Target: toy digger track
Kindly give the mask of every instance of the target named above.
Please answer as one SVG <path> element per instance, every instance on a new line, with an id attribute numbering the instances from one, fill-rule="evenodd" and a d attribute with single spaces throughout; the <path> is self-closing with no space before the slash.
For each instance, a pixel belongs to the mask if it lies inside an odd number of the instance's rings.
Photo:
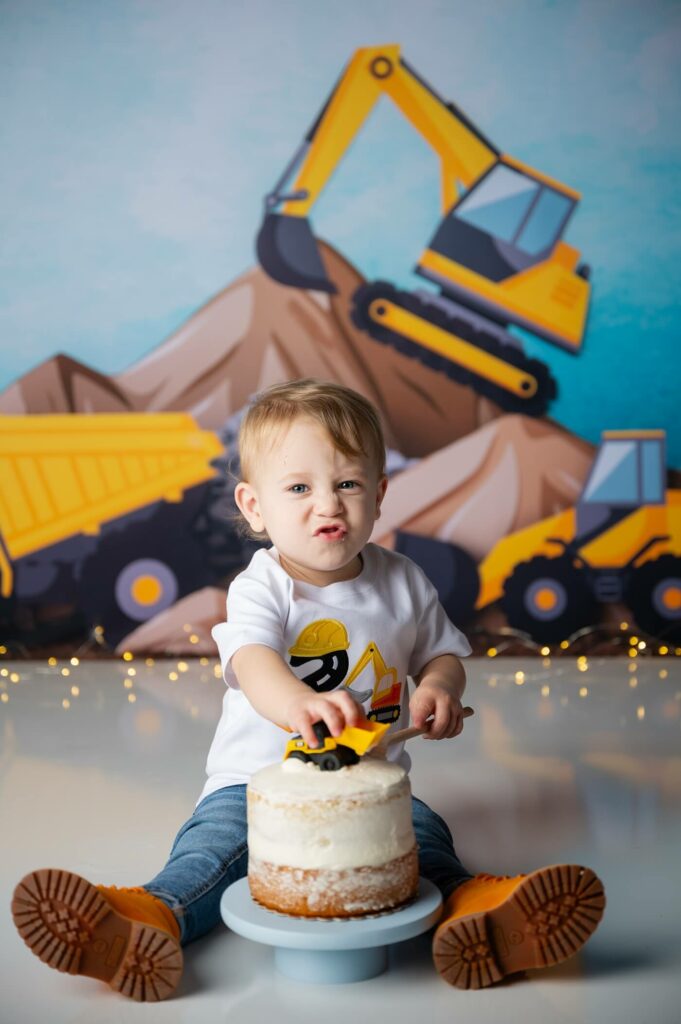
<path id="1" fill-rule="evenodd" d="M 376 341 L 391 346 L 401 353 L 420 362 L 460 384 L 471 387 L 507 412 L 541 417 L 557 393 L 556 383 L 543 363 L 525 356 L 519 348 L 501 341 L 489 332 L 478 329 L 463 316 L 448 316 L 445 311 L 407 291 L 399 290 L 387 282 L 377 281 L 358 288 L 353 297 L 352 320 L 359 329 L 368 332 Z"/>

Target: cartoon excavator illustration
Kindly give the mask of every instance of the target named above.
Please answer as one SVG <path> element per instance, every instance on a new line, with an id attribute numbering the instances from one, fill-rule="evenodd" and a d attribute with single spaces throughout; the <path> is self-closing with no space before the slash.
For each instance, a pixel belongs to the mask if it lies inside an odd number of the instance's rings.
<path id="1" fill-rule="evenodd" d="M 556 384 L 543 362 L 525 356 L 519 339 L 507 330 L 509 324 L 525 329 L 575 355 L 581 348 L 589 302 L 589 266 L 579 262 L 580 253 L 561 239 L 581 195 L 573 189 L 499 151 L 454 104 L 445 101 L 405 61 L 397 44 L 357 50 L 287 168 L 265 200 L 265 214 L 256 245 L 259 263 L 272 278 L 288 286 L 335 293 L 336 289 L 326 272 L 307 217 L 335 169 L 378 99 L 387 94 L 440 158 L 442 220 L 414 270 L 438 290 L 403 291 L 381 281 L 363 285 L 354 293 L 351 314 L 355 325 L 375 339 L 479 392 L 507 411 L 541 416 L 556 393 Z"/>
<path id="2" fill-rule="evenodd" d="M 397 721 L 400 715 L 402 685 L 397 679 L 396 669 L 387 667 L 376 643 L 369 643 L 348 676 L 344 678 L 349 666 L 348 650 L 350 643 L 347 631 L 342 622 L 334 619 L 314 620 L 306 625 L 288 651 L 292 668 L 309 664 L 309 671 L 301 677 L 305 683 L 318 692 L 326 692 L 336 689 L 345 678 L 344 687 L 348 689 L 368 665 L 373 666 L 374 684 L 368 691 L 349 691 L 357 702 L 363 703 L 371 697 L 370 710 L 366 713 L 369 720 L 380 723 Z"/>
<path id="3" fill-rule="evenodd" d="M 348 689 L 367 665 L 371 664 L 374 672 L 375 684 L 372 690 L 364 692 L 352 692 L 356 699 L 363 703 L 371 694 L 371 704 L 367 714 L 368 720 L 380 723 L 391 723 L 398 720 L 401 708 L 400 701 L 403 684 L 397 679 L 397 669 L 387 667 L 379 649 L 375 643 L 369 643 L 344 684 Z"/>
<path id="4" fill-rule="evenodd" d="M 476 608 L 482 608 L 499 598 L 510 625 L 529 634 L 539 642 L 560 641 L 596 621 L 597 603 L 624 602 L 632 612 L 639 627 L 650 634 L 675 643 L 681 642 L 681 490 L 666 488 L 665 433 L 661 430 L 605 431 L 577 505 L 512 534 L 498 542 L 479 567 L 481 586 Z"/>

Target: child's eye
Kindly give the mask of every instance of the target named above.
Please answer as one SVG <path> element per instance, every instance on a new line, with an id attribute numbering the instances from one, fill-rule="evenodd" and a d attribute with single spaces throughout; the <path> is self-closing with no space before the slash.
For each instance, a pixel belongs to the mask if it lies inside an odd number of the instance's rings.
<path id="1" fill-rule="evenodd" d="M 289 489 L 292 493 L 299 494 L 305 493 L 305 490 L 307 490 L 307 485 L 303 484 L 293 484 Z"/>
<path id="2" fill-rule="evenodd" d="M 358 482 L 353 480 L 348 480 L 343 482 L 338 486 L 342 489 L 347 489 L 345 490 L 356 488 L 360 486 Z"/>

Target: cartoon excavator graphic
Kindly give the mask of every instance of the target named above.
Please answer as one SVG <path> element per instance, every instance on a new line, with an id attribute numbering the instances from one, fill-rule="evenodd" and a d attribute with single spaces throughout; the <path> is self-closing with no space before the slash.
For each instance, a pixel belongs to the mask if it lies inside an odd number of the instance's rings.
<path id="1" fill-rule="evenodd" d="M 396 668 L 388 668 L 376 643 L 369 643 L 345 682 L 345 687 L 349 688 L 367 665 L 371 665 L 374 673 L 375 683 L 372 690 L 353 694 L 358 701 L 363 702 L 371 695 L 371 704 L 367 714 L 368 720 L 379 723 L 393 723 L 399 718 L 401 709 L 400 701 L 402 690 L 402 684 L 397 678 Z"/>
<path id="2" fill-rule="evenodd" d="M 357 50 L 296 153 L 265 202 L 265 215 L 257 240 L 258 262 L 273 279 L 291 287 L 336 292 L 326 272 L 307 217 L 335 169 L 380 96 L 387 94 L 440 158 L 443 219 L 414 270 L 438 290 L 403 291 L 381 281 L 363 285 L 354 293 L 351 314 L 355 325 L 377 341 L 390 346 L 484 395 L 508 412 L 542 415 L 556 394 L 556 384 L 544 363 L 524 355 L 519 339 L 506 329 L 510 325 L 521 327 L 575 355 L 582 345 L 590 293 L 588 266 L 579 262 L 580 253 L 561 239 L 580 197 L 573 189 L 499 151 L 454 104 L 446 102 L 404 60 L 397 44 Z"/>
<path id="3" fill-rule="evenodd" d="M 677 644 L 681 642 L 681 490 L 666 488 L 665 433 L 661 430 L 605 431 L 578 504 L 500 540 L 479 567 L 481 587 L 476 607 L 480 609 L 499 599 L 510 625 L 525 632 L 540 642 L 561 641 L 595 621 L 598 603 L 625 602 L 640 628 L 653 635 Z"/>

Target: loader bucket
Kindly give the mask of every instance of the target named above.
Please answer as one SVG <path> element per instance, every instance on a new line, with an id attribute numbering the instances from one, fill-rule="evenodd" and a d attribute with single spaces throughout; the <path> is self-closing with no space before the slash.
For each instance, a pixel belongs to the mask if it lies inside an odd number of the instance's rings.
<path id="1" fill-rule="evenodd" d="M 307 219 L 283 214 L 267 213 L 257 238 L 256 249 L 260 265 L 270 277 L 284 285 L 318 291 L 335 292 L 336 288 L 327 276 L 316 242 Z"/>

